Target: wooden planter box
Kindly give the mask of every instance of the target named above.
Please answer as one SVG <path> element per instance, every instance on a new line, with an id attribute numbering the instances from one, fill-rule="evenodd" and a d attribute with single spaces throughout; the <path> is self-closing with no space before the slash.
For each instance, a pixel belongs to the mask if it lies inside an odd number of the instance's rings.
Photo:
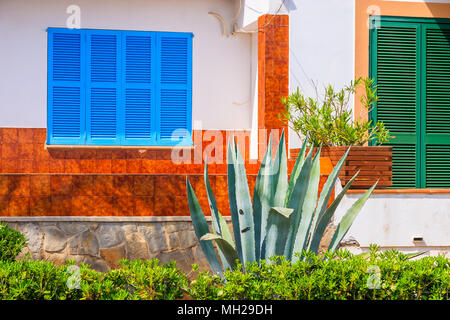
<path id="1" fill-rule="evenodd" d="M 359 175 L 353 183 L 350 189 L 369 189 L 378 179 L 377 189 L 384 188 L 392 186 L 392 147 L 388 146 L 354 146 L 347 157 L 339 177 L 343 186 L 360 170 Z M 321 157 L 329 157 L 334 167 L 349 148 L 338 146 L 336 147 L 322 148 Z M 296 159 L 299 153 L 300 149 L 291 149 L 290 159 Z"/>

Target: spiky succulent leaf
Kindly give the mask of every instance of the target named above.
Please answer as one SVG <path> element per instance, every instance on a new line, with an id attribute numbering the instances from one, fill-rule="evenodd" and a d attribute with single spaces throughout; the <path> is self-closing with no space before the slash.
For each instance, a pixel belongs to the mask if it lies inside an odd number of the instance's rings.
<path id="1" fill-rule="evenodd" d="M 272 207 L 269 212 L 270 213 L 276 213 L 280 214 L 286 218 L 289 218 L 292 213 L 293 213 L 294 209 L 290 208 L 280 207 Z"/>
<path id="2" fill-rule="evenodd" d="M 228 227 L 226 226 L 225 230 L 222 230 L 223 225 L 222 224 L 221 219 L 223 220 L 218 210 L 216 201 L 210 185 L 209 177 L 208 172 L 207 157 L 205 157 L 204 176 L 204 181 L 207 193 L 208 201 L 211 213 L 213 229 L 215 234 L 225 238 L 224 235 L 228 231 Z M 222 263 L 224 269 L 230 268 L 229 262 L 226 256 L 226 252 L 222 251 L 222 246 L 218 245 L 217 247 L 220 259 Z M 231 239 L 230 244 L 234 247 L 234 243 Z"/>
<path id="3" fill-rule="evenodd" d="M 201 239 L 201 237 L 210 232 L 209 228 L 202 210 L 194 191 L 188 179 L 186 181 L 187 195 L 190 214 L 192 221 L 195 233 L 198 239 Z M 212 272 L 222 275 L 222 270 L 219 262 L 216 255 L 213 245 L 211 241 L 200 241 L 200 246 L 207 260 Z"/>
<path id="4" fill-rule="evenodd" d="M 307 143 L 307 138 L 305 138 L 302 147 L 294 165 L 293 170 L 292 170 L 288 184 L 288 189 L 287 194 L 285 200 L 285 205 L 287 205 L 288 204 L 292 194 L 294 187 L 299 176 L 300 172 L 305 160 L 305 156 Z"/>
<path id="5" fill-rule="evenodd" d="M 359 172 L 359 170 L 345 186 L 338 195 L 329 207 L 325 211 L 320 217 L 314 229 L 311 234 L 311 239 L 309 247 L 309 251 L 310 250 L 317 253 L 319 248 L 320 242 L 330 221 L 342 199 L 356 178 Z"/>
<path id="6" fill-rule="evenodd" d="M 231 243 L 227 240 L 220 236 L 216 234 L 207 233 L 200 238 L 201 241 L 209 241 L 213 240 L 216 242 L 217 246 L 222 253 L 223 253 L 225 261 L 224 266 L 224 270 L 231 269 L 235 269 L 236 265 L 236 264 L 239 259 L 237 252 Z"/>
<path id="7" fill-rule="evenodd" d="M 421 255 L 425 254 L 428 251 L 419 251 L 421 252 L 409 253 L 405 254 L 407 258 L 408 259 L 412 259 Z"/>
<path id="8" fill-rule="evenodd" d="M 300 171 L 299 176 L 292 191 L 292 194 L 287 207 L 295 209 L 290 218 L 290 225 L 285 247 L 284 254 L 288 260 L 292 259 L 294 244 L 296 236 L 300 222 L 302 213 L 301 211 L 304 203 L 306 194 L 308 189 L 308 183 L 311 169 L 312 165 L 312 148 L 311 148 Z"/>
<path id="9" fill-rule="evenodd" d="M 239 217 L 240 233 L 242 249 L 242 262 L 244 265 L 248 262 L 252 262 L 256 261 L 255 250 L 255 231 L 254 226 L 252 204 L 247 180 L 247 176 L 245 166 L 238 147 L 237 148 L 235 167 L 236 173 L 236 198 Z"/>
<path id="10" fill-rule="evenodd" d="M 265 248 L 265 255 L 266 259 L 270 262 L 270 257 L 275 256 L 283 255 L 290 226 L 290 217 L 294 210 L 290 208 L 278 207 L 274 207 L 270 209 L 269 214 L 267 225 Z"/>
<path id="11" fill-rule="evenodd" d="M 272 179 L 272 184 L 274 188 L 273 202 L 273 206 L 280 207 L 284 206 L 288 187 L 287 159 L 285 141 L 285 135 L 283 130 L 279 143 L 272 168 L 273 172 Z"/>
<path id="12" fill-rule="evenodd" d="M 236 171 L 235 169 L 236 155 L 234 143 L 234 137 L 228 141 L 227 158 L 227 171 L 228 193 L 230 210 L 232 221 L 233 230 L 236 247 L 240 260 L 243 261 L 242 248 L 240 233 L 240 226 L 239 215 L 237 206 L 236 191 Z"/>
<path id="13" fill-rule="evenodd" d="M 338 225 L 328 248 L 328 250 L 334 251 L 338 246 L 350 228 L 354 220 L 359 212 L 362 208 L 376 186 L 377 184 L 376 182 L 372 187 L 361 196 L 350 208 L 343 217 Z"/>
<path id="14" fill-rule="evenodd" d="M 307 182 L 308 188 L 306 192 L 305 197 L 301 210 L 300 222 L 296 233 L 295 238 L 292 254 L 292 261 L 295 262 L 299 257 L 294 253 L 300 253 L 306 248 L 308 237 L 317 203 L 319 183 L 320 181 L 320 149 L 319 149 L 313 160 L 310 173 L 309 178 Z"/>
<path id="15" fill-rule="evenodd" d="M 316 210 L 313 219 L 311 226 L 310 233 L 315 232 L 316 224 L 321 217 L 324 213 L 326 211 L 329 200 L 332 194 L 337 180 L 341 170 L 344 164 L 344 162 L 350 150 L 349 147 L 347 151 L 344 155 L 339 161 L 333 169 L 322 189 L 320 195 Z M 309 238 L 311 239 L 312 235 L 310 234 Z"/>

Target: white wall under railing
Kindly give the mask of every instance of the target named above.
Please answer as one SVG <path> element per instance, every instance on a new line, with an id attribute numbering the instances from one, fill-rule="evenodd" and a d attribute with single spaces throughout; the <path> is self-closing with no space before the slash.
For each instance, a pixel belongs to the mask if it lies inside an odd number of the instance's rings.
<path id="1" fill-rule="evenodd" d="M 345 238 L 346 240 L 353 239 L 357 241 L 362 249 L 367 249 L 371 243 L 376 244 L 383 248 L 395 248 L 405 251 L 415 251 L 426 250 L 436 254 L 445 252 L 450 255 L 450 194 L 406 194 L 372 194 L 358 215 Z M 334 217 L 334 224 L 337 224 L 348 209 L 363 194 L 348 194 L 343 199 Z M 414 241 L 414 238 L 422 238 L 424 241 Z"/>

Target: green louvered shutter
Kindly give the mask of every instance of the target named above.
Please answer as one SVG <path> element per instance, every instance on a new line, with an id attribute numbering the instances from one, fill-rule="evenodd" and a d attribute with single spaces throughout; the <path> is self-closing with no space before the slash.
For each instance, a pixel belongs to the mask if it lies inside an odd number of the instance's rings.
<path id="1" fill-rule="evenodd" d="M 371 52 L 372 56 L 371 75 L 375 80 L 378 87 L 378 95 L 379 99 L 372 115 L 373 121 L 383 121 L 394 138 L 390 143 L 393 147 L 393 188 L 413 188 L 417 186 L 420 178 L 418 170 L 420 166 L 419 157 L 420 147 L 417 136 L 419 129 L 418 107 L 420 103 L 419 98 L 419 61 L 418 57 L 419 45 L 419 24 L 410 23 L 406 24 L 402 23 L 381 21 L 380 27 L 372 30 Z"/>
<path id="2" fill-rule="evenodd" d="M 87 52 L 87 70 L 86 93 L 86 127 L 87 135 L 86 144 L 95 145 L 119 145 L 123 130 L 120 126 L 121 124 L 119 114 L 121 107 L 121 53 L 120 32 L 116 31 L 102 30 L 86 30 Z"/>
<path id="3" fill-rule="evenodd" d="M 425 159 L 424 168 L 425 173 L 424 178 L 424 186 L 428 188 L 446 188 L 450 187 L 450 26 L 443 24 L 424 24 L 422 34 L 423 50 L 423 60 L 422 65 L 425 70 L 424 84 L 422 91 L 425 116 L 424 131 L 424 146 L 423 150 Z"/>

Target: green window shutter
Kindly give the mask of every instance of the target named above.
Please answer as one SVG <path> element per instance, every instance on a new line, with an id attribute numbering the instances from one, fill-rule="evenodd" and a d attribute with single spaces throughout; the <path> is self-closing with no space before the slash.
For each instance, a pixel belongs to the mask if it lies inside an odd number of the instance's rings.
<path id="1" fill-rule="evenodd" d="M 419 153 L 420 145 L 418 140 L 419 124 L 418 110 L 419 102 L 419 90 L 420 77 L 419 70 L 420 66 L 418 57 L 419 45 L 419 25 L 412 23 L 401 23 L 386 21 L 381 21 L 380 26 L 371 30 L 371 62 L 371 75 L 376 81 L 379 99 L 371 116 L 374 121 L 383 121 L 393 137 L 390 143 L 393 147 L 393 188 L 413 188 L 419 185 Z"/>
<path id="2" fill-rule="evenodd" d="M 424 168 L 425 174 L 423 178 L 425 187 L 430 188 L 446 188 L 450 187 L 450 26 L 445 24 L 424 24 L 422 33 L 423 51 L 422 66 L 425 71 L 424 84 L 422 88 L 423 103 L 424 133 L 423 141 L 424 145 Z"/>

